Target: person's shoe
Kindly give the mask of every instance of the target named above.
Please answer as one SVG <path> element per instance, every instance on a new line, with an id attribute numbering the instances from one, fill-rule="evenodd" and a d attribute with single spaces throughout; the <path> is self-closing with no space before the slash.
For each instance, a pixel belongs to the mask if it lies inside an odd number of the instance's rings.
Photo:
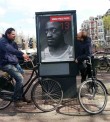
<path id="1" fill-rule="evenodd" d="M 15 103 L 14 101 L 14 106 L 17 107 L 22 107 L 28 103 L 21 101 L 16 101 Z"/>
<path id="2" fill-rule="evenodd" d="M 24 97 L 23 100 L 23 102 L 31 103 L 33 101 Z"/>

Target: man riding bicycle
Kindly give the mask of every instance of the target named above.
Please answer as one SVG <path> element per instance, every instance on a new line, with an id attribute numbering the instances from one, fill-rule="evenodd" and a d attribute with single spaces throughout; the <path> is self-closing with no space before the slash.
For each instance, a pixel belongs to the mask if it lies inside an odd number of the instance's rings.
<path id="1" fill-rule="evenodd" d="M 18 57 L 24 58 L 24 60 L 29 60 L 29 56 L 18 50 L 13 46 L 13 41 L 14 41 L 16 36 L 15 31 L 15 29 L 13 28 L 9 28 L 5 31 L 5 35 L 0 39 L 0 68 L 1 70 L 6 72 L 15 79 L 16 82 L 14 88 L 14 92 L 13 101 L 15 102 L 15 106 L 18 107 L 20 107 L 22 104 L 21 100 L 23 99 L 22 96 L 23 90 L 22 85 L 23 87 L 23 81 L 24 79 L 20 71 L 18 70 L 17 65 L 19 64 L 18 59 Z"/>

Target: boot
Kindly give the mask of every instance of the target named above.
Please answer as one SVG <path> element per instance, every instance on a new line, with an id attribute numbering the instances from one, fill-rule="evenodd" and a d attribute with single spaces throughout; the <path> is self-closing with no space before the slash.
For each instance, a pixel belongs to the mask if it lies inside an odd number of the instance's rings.
<path id="1" fill-rule="evenodd" d="M 31 103 L 32 101 L 33 100 L 28 99 L 25 97 L 24 96 L 22 100 L 24 101 L 23 102 Z"/>

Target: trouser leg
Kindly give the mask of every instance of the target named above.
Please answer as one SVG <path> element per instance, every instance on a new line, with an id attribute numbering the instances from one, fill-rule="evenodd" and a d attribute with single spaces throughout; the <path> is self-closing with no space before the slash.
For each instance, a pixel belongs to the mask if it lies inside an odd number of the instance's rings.
<path id="1" fill-rule="evenodd" d="M 87 74 L 87 70 L 86 69 L 82 69 L 80 70 L 81 74 L 81 83 L 85 81 L 86 79 Z"/>
<path id="2" fill-rule="evenodd" d="M 9 76 L 12 76 L 15 80 L 16 81 L 14 89 L 14 96 L 13 97 L 14 101 L 22 99 L 23 89 L 23 76 L 22 75 L 17 69 L 14 65 L 6 65 L 3 67 L 3 71 L 7 72 L 7 73 L 11 75 Z"/>
<path id="3" fill-rule="evenodd" d="M 92 76 L 91 70 L 91 66 L 89 65 L 87 65 L 87 72 L 88 78 L 91 78 Z"/>

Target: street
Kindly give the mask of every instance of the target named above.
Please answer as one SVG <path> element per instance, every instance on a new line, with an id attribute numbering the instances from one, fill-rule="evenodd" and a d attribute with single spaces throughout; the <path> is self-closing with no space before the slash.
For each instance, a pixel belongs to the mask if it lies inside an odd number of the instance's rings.
<path id="1" fill-rule="evenodd" d="M 96 115 L 89 115 L 84 111 L 83 110 L 78 103 L 78 102 L 77 98 L 74 98 L 74 100 L 68 99 L 68 105 L 67 103 L 63 101 L 62 106 L 58 106 L 60 107 L 56 110 L 51 112 L 44 113 L 36 108 L 33 103 L 31 104 L 24 105 L 23 107 L 19 108 L 15 108 L 13 105 L 13 103 L 7 108 L 3 110 L 0 110 L 0 122 L 13 122 L 11 121 L 20 122 L 54 122 L 74 122 L 72 121 L 79 122 L 86 122 L 90 121 L 93 122 L 97 121 L 104 122 L 109 122 L 110 120 L 110 96 L 108 96 L 108 102 L 106 107 L 103 113 Z M 104 73 L 103 76 L 99 74 L 97 75 L 98 79 L 103 80 L 104 83 L 109 91 L 110 91 L 110 78 L 109 73 Z M 25 81 L 27 80 L 29 76 L 31 71 L 26 71 L 25 77 Z M 77 84 L 80 84 L 80 76 L 78 76 L 77 79 Z M 30 98 L 30 90 L 27 95 L 28 98 Z"/>

